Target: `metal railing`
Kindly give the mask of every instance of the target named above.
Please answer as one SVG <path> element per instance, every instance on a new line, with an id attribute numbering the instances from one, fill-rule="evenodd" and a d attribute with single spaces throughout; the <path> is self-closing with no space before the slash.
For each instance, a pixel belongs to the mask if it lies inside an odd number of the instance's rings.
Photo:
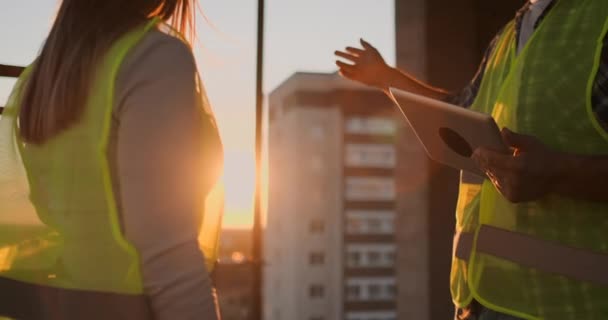
<path id="1" fill-rule="evenodd" d="M 0 77 L 17 78 L 21 75 L 25 68 L 20 66 L 5 65 L 1 64 L 0 65 Z M 0 105 L 0 114 L 2 114 L 4 108 Z"/>
<path id="2" fill-rule="evenodd" d="M 5 65 L 1 64 L 0 65 L 0 77 L 5 77 L 18 78 L 25 68 L 20 66 Z"/>
<path id="3" fill-rule="evenodd" d="M 263 272 L 263 245 L 262 210 L 261 206 L 262 194 L 262 147 L 263 104 L 264 100 L 263 85 L 264 55 L 264 50 L 265 5 L 265 0 L 258 0 L 257 31 L 256 81 L 256 105 L 255 128 L 255 158 L 256 168 L 255 181 L 254 208 L 253 239 L 252 258 L 254 262 L 252 295 L 251 304 L 252 310 L 250 320 L 262 320 L 263 316 L 263 298 L 262 294 Z"/>

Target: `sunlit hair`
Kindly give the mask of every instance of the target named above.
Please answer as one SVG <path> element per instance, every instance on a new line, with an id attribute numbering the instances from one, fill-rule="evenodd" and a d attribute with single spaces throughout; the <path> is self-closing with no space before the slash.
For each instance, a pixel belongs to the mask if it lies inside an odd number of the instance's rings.
<path id="1" fill-rule="evenodd" d="M 127 32 L 153 18 L 158 18 L 166 22 L 190 41 L 194 38 L 195 32 L 194 26 L 195 0 L 63 0 L 59 8 L 56 19 L 26 82 L 22 94 L 19 118 L 19 132 L 22 139 L 28 143 L 41 144 L 75 124 L 83 113 L 87 101 L 98 64 L 114 42 Z"/>

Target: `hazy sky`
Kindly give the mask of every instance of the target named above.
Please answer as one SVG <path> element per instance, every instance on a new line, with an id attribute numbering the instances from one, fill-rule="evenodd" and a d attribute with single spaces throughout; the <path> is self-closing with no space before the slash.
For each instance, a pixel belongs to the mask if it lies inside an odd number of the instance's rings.
<path id="1" fill-rule="evenodd" d="M 225 225 L 229 227 L 250 225 L 254 175 L 253 154 L 255 98 L 255 71 L 257 0 L 201 0 L 201 6 L 210 23 L 199 17 L 198 22 L 199 41 L 195 45 L 198 64 L 219 124 L 225 147 L 226 159 L 225 177 L 226 189 L 226 214 Z M 393 63 L 395 54 L 394 0 L 266 0 L 266 18 L 265 73 L 264 90 L 267 94 L 295 71 L 335 72 L 333 50 L 349 45 L 356 45 L 359 38 L 363 37 L 375 45 L 383 53 L 388 62 Z M 58 0 L 0 0 L 4 4 L 0 13 L 0 63 L 25 65 L 32 61 L 47 34 Z M 0 77 L 0 105 L 4 104 L 13 81 Z"/>

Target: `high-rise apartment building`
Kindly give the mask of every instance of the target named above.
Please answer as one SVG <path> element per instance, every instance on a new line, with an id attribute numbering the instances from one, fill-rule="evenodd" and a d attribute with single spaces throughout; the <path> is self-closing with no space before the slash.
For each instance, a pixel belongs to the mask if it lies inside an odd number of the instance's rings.
<path id="1" fill-rule="evenodd" d="M 406 294 L 413 288 L 423 287 L 415 283 L 407 284 L 399 282 L 399 272 L 409 272 L 411 261 L 404 261 L 401 267 L 399 238 L 407 237 L 411 232 L 402 228 L 409 212 L 424 209 L 423 178 L 426 169 L 420 167 L 424 154 L 406 126 L 405 120 L 383 93 L 344 80 L 335 74 L 296 73 L 270 95 L 269 147 L 270 173 L 268 216 L 265 243 L 265 320 L 391 320 L 398 319 L 397 300 L 401 289 Z"/>

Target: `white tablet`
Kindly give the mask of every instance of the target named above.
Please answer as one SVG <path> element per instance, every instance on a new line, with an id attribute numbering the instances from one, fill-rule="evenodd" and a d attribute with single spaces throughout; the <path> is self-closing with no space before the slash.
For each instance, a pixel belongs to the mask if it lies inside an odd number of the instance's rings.
<path id="1" fill-rule="evenodd" d="M 475 149 L 479 147 L 485 147 L 506 153 L 508 149 L 504 144 L 497 125 L 491 116 L 437 100 L 397 89 L 391 88 L 390 92 L 393 100 L 404 115 L 431 159 L 455 168 L 483 175 L 470 157 Z"/>

